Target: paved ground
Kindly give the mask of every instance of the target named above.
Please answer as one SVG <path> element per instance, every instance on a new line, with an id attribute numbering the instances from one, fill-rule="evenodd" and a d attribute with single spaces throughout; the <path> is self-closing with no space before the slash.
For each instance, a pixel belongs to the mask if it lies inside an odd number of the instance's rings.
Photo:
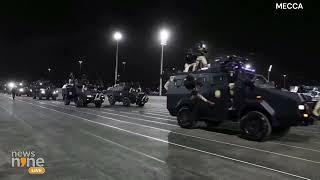
<path id="1" fill-rule="evenodd" d="M 208 131 L 200 129 L 189 130 L 178 127 L 175 118 L 169 115 L 163 101 L 153 99 L 144 108 L 134 107 L 110 106 L 106 104 L 103 108 L 99 109 L 93 107 L 85 108 L 77 108 L 73 105 L 65 106 L 61 101 L 40 101 L 25 97 L 19 97 L 14 101 L 7 96 L 0 94 L 0 179 L 10 180 L 29 179 L 42 179 L 77 180 L 92 179 L 96 180 L 105 179 L 127 180 L 184 179 L 208 179 L 245 180 L 252 179 L 257 180 L 282 179 L 320 179 L 320 125 L 292 128 L 287 136 L 280 138 L 274 137 L 271 141 L 261 143 L 248 141 L 240 138 L 236 124 L 227 124 L 222 127 Z M 26 168 L 11 168 L 11 151 L 34 150 L 37 155 L 45 159 L 46 174 L 42 175 L 29 175 Z"/>

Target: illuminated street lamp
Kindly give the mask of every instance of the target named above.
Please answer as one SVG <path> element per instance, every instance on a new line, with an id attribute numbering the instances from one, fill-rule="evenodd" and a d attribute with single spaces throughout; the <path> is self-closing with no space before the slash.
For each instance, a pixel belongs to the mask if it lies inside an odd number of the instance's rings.
<path id="1" fill-rule="evenodd" d="M 81 60 L 78 61 L 79 65 L 80 70 L 79 68 L 79 70 L 81 75 L 81 70 L 83 69 L 81 69 L 83 61 Z"/>
<path id="2" fill-rule="evenodd" d="M 50 73 L 51 72 L 51 68 L 48 68 L 48 72 Z"/>
<path id="3" fill-rule="evenodd" d="M 161 54 L 160 71 L 160 79 L 159 92 L 159 96 L 163 95 L 162 94 L 162 84 L 163 68 L 163 61 L 164 47 L 167 43 L 167 41 L 169 37 L 169 31 L 165 29 L 162 29 L 159 34 L 160 41 L 161 47 Z"/>
<path id="4" fill-rule="evenodd" d="M 268 75 L 267 79 L 268 77 L 268 82 L 270 82 L 270 74 L 273 66 L 271 65 L 270 64 L 268 71 Z"/>
<path id="5" fill-rule="evenodd" d="M 286 79 L 287 75 L 285 73 L 283 76 L 283 86 L 284 90 L 286 86 Z"/>
<path id="6" fill-rule="evenodd" d="M 116 85 L 118 77 L 118 43 L 122 38 L 122 34 L 119 32 L 115 32 L 113 36 L 113 37 L 116 42 L 116 58 L 115 73 L 115 85 Z"/>

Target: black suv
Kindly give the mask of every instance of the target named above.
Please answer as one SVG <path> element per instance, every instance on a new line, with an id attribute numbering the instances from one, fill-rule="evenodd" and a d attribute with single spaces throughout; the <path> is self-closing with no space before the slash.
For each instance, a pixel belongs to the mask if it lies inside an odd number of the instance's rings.
<path id="1" fill-rule="evenodd" d="M 298 94 L 288 92 L 277 89 L 262 76 L 255 73 L 254 70 L 245 68 L 245 64 L 237 58 L 232 60 L 227 57 L 215 61 L 212 66 L 206 69 L 189 73 L 178 73 L 171 77 L 168 87 L 167 96 L 167 108 L 171 115 L 176 116 L 179 125 L 184 128 L 194 128 L 198 121 L 204 121 L 208 124 L 214 124 L 215 125 L 227 120 L 240 122 L 240 128 L 243 136 L 248 139 L 258 141 L 264 140 L 269 136 L 271 132 L 276 131 L 285 134 L 293 126 L 300 125 L 307 121 L 311 121 L 310 116 L 310 111 L 303 98 Z M 197 85 L 197 93 L 203 95 L 206 99 L 215 103 L 214 105 L 209 105 L 201 101 L 196 101 L 191 98 L 192 94 L 185 86 L 185 79 L 188 75 L 194 77 Z"/>
<path id="2" fill-rule="evenodd" d="M 94 103 L 96 108 L 97 107 L 100 108 L 105 99 L 105 98 L 101 91 L 91 85 L 82 85 L 84 86 L 79 85 L 67 84 L 63 86 L 62 90 L 62 94 L 65 104 L 65 105 L 69 105 L 71 101 L 74 101 L 76 107 L 85 107 L 90 103 Z"/>
<path id="3" fill-rule="evenodd" d="M 48 99 L 56 100 L 58 96 L 58 90 L 48 81 L 37 81 L 33 83 L 32 82 L 31 91 L 33 99 L 39 98 L 37 99 L 41 100 L 45 98 L 45 99 L 50 100 Z"/>
<path id="4" fill-rule="evenodd" d="M 141 107 L 145 105 L 148 101 L 148 97 L 145 92 L 142 92 L 141 88 L 137 88 L 133 87 L 130 83 L 121 83 L 114 86 L 115 87 L 108 88 L 107 94 L 110 105 L 114 105 L 117 102 L 122 102 L 124 106 L 130 106 L 130 104 L 136 104 Z"/>

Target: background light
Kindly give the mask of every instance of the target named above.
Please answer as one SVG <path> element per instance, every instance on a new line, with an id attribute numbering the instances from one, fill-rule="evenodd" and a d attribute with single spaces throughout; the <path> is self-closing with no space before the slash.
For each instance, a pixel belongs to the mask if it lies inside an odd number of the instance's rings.
<path id="1" fill-rule="evenodd" d="M 15 87 L 15 83 L 13 82 L 9 82 L 8 84 L 9 88 L 14 88 Z"/>
<path id="2" fill-rule="evenodd" d="M 113 37 L 114 37 L 115 40 L 118 41 L 122 39 L 122 34 L 119 32 L 115 32 Z"/>
<path id="3" fill-rule="evenodd" d="M 167 41 L 169 37 L 169 31 L 165 29 L 162 29 L 160 32 L 160 37 L 161 45 L 166 45 L 167 43 Z"/>
<path id="4" fill-rule="evenodd" d="M 250 69 L 251 67 L 251 65 L 250 64 L 246 64 L 245 67 L 246 69 Z"/>

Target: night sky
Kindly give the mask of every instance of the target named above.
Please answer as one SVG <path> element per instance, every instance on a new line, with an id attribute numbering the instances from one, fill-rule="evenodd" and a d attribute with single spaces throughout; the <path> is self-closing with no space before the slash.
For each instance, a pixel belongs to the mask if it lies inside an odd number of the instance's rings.
<path id="1" fill-rule="evenodd" d="M 128 80 L 141 81 L 148 86 L 156 84 L 158 80 L 160 64 L 160 44 L 157 37 L 160 27 L 167 27 L 171 32 L 171 36 L 165 49 L 164 67 L 183 69 L 185 50 L 201 40 L 206 42 L 209 49 L 209 56 L 213 57 L 225 54 L 236 54 L 249 57 L 259 73 L 265 75 L 269 65 L 273 64 L 272 80 L 281 81 L 281 74 L 287 74 L 289 80 L 292 84 L 302 82 L 320 84 L 319 33 L 319 15 L 317 6 L 311 1 L 298 1 L 303 3 L 304 10 L 275 10 L 275 1 L 216 1 L 212 0 L 204 1 L 149 1 L 139 0 L 95 1 L 91 0 L 83 1 L 77 0 L 73 1 L 43 0 L 39 1 L 25 0 L 0 1 L 0 18 L 1 22 L 0 35 L 0 79 L 24 79 L 33 80 L 48 77 L 47 68 L 51 67 L 51 78 L 58 80 L 65 80 L 70 72 L 79 73 L 78 60 L 84 59 L 83 71 L 87 73 L 90 79 L 102 79 L 112 83 L 114 78 L 115 50 L 115 43 L 112 39 L 112 32 L 119 30 L 123 33 L 124 39 L 119 43 L 120 53 L 120 62 L 127 61 L 126 70 L 124 74 L 120 63 L 119 74 Z"/>

